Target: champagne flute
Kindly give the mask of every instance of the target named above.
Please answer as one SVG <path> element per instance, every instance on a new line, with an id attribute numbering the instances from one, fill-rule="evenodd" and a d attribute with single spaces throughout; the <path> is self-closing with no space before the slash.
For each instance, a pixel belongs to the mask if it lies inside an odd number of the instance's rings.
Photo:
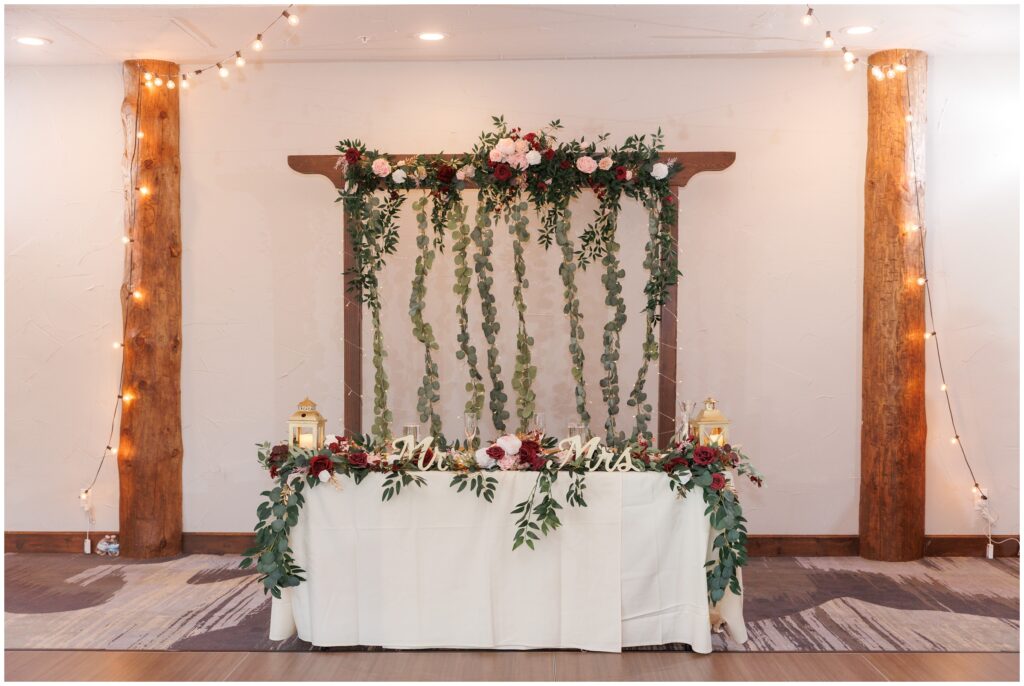
<path id="1" fill-rule="evenodd" d="M 534 430 L 542 436 L 545 434 L 545 415 L 542 413 L 537 413 L 534 415 L 533 422 Z"/>
<path id="2" fill-rule="evenodd" d="M 466 444 L 467 448 L 473 448 L 475 439 L 478 432 L 478 417 L 474 414 L 468 413 L 464 415 L 464 431 L 466 438 Z"/>

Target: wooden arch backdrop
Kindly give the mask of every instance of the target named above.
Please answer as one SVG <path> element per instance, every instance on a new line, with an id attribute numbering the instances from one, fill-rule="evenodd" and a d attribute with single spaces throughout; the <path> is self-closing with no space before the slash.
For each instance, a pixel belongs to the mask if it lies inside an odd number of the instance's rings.
<path id="1" fill-rule="evenodd" d="M 347 434 L 362 433 L 362 307 L 355 294 L 346 287 L 344 291 L 344 345 L 343 368 L 345 386 L 344 429 Z M 658 445 L 666 445 L 675 431 L 676 380 L 677 358 L 677 285 L 672 285 L 662 312 L 663 321 L 672 322 L 671 326 L 659 325 Z M 695 174 L 707 171 L 721 171 L 732 165 L 736 156 L 735 152 L 666 152 L 661 155 L 663 160 L 676 159 L 683 167 L 669 179 L 672 187 L 683 188 Z M 326 176 L 339 191 L 345 184 L 344 174 L 337 163 L 338 155 L 290 155 L 287 164 L 296 172 Z M 348 232 L 343 231 L 343 266 L 346 273 L 356 265 Z M 673 241 L 678 246 L 678 216 L 671 230 Z M 388 156 L 392 162 L 418 156 L 407 154 Z M 474 184 L 467 181 L 466 188 L 475 188 Z M 444 155 L 451 159 L 462 155 Z"/>

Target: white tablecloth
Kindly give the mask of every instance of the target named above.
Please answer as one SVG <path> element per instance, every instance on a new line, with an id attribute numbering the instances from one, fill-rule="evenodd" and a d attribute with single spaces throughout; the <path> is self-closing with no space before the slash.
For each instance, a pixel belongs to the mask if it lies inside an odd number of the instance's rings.
<path id="1" fill-rule="evenodd" d="M 563 502 L 570 475 L 562 474 L 555 484 L 563 527 L 538 541 L 535 548 L 511 549 L 516 517 L 509 512 L 528 496 L 537 474 L 513 471 L 495 474 L 499 481 L 493 503 L 449 487 L 451 473 L 427 471 L 423 488 L 412 486 L 388 502 L 381 502 L 381 474 L 372 474 L 358 486 L 343 478 L 341 492 L 325 484 L 305 492 L 307 500 L 290 538 L 297 564 L 307 571 L 307 580 L 272 603 L 270 639 L 282 640 L 294 635 L 319 647 L 369 645 L 396 648 L 465 648 L 494 649 L 567 648 L 618 652 L 623 647 L 681 642 L 701 653 L 711 652 L 711 625 L 723 623 L 734 641 L 746 642 L 741 597 L 729 594 L 712 610 L 707 599 L 705 565 L 713 537 L 699 490 L 681 499 L 671 492 L 664 475 L 651 473 L 588 473 L 585 497 L 589 507 L 572 509 Z"/>

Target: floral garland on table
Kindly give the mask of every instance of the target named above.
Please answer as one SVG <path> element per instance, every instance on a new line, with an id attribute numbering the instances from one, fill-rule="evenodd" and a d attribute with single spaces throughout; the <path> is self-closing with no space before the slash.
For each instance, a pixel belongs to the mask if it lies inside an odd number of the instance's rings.
<path id="1" fill-rule="evenodd" d="M 575 371 L 577 410 L 584 424 L 589 424 L 582 370 L 582 332 L 573 271 L 600 259 L 611 317 L 605 328 L 602 393 L 609 410 L 606 439 L 621 445 L 627 436 L 614 425 L 619 403 L 618 363 L 621 331 L 626 315 L 621 295 L 621 272 L 615 236 L 622 195 L 656 205 L 659 222 L 647 245 L 647 330 L 660 320 L 660 310 L 678 276 L 670 229 L 677 217 L 669 178 L 682 167 L 674 160 L 660 161 L 664 141 L 660 130 L 652 136 L 629 136 L 620 148 L 597 148 L 606 139 L 559 142 L 555 134 L 562 126 L 557 120 L 540 130 L 526 133 L 508 126 L 502 117 L 493 117 L 494 131 L 482 133 L 472 152 L 459 156 L 422 156 L 396 161 L 356 140 L 342 140 L 338 147 L 345 185 L 340 194 L 348 211 L 356 265 L 350 272 L 350 285 L 371 310 L 375 375 L 373 435 L 380 441 L 388 437 L 391 419 L 387 404 L 388 381 L 383 365 L 385 350 L 380 324 L 377 275 L 387 256 L 394 253 L 398 242 L 397 216 L 409 190 L 426 190 L 432 198 L 430 217 L 436 250 L 444 250 L 446 228 L 453 237 L 456 262 L 456 293 L 460 295 L 459 354 L 470 364 L 467 408 L 479 417 L 478 393 L 482 392 L 482 378 L 468 339 L 467 287 L 468 245 L 474 245 L 473 266 L 482 308 L 482 326 L 488 343 L 489 403 L 494 425 L 502 432 L 509 417 L 495 340 L 500 327 L 494 302 L 491 256 L 493 218 L 505 215 L 519 249 L 529 237 L 524 218 L 511 216 L 521 212 L 521 198 L 530 201 L 542 218 L 538 241 L 546 248 L 556 241 L 563 253 L 562 276 L 570 325 L 570 351 Z M 515 253 L 517 312 L 517 367 L 513 381 L 520 429 L 533 415 L 532 367 L 524 315 L 525 262 L 520 251 Z M 575 249 L 568 231 L 568 204 L 584 189 L 592 189 L 601 200 L 597 213 Z M 643 392 L 647 366 L 657 355 L 645 334 L 644 365 L 630 395 L 630 404 L 638 408 L 633 436 L 645 436 L 650 413 Z M 467 243 L 461 232 L 465 217 L 461 194 L 470 180 L 478 186 L 479 208 Z M 436 402 L 434 392 L 427 392 L 428 404 Z"/>
<path id="2" fill-rule="evenodd" d="M 706 575 L 710 602 L 717 603 L 728 589 L 741 593 L 738 569 L 746 564 L 746 527 L 737 493 L 728 475 L 733 470 L 760 486 L 763 480 L 738 448 L 701 446 L 685 441 L 659 453 L 643 438 L 615 453 L 593 438 L 584 445 L 578 437 L 559 441 L 538 431 L 504 436 L 479 449 L 448 442 L 442 437 L 430 438 L 418 443 L 410 436 L 383 443 L 369 436 L 329 437 L 327 447 L 313 451 L 294 446 L 262 444 L 258 450 L 258 461 L 276 483 L 275 488 L 261 492 L 265 499 L 258 507 L 254 546 L 246 552 L 241 567 L 255 566 L 265 591 L 280 598 L 281 589 L 296 586 L 304 580 L 305 571 L 296 566 L 289 543 L 291 528 L 297 524 L 305 490 L 327 484 L 341 490 L 340 476 L 359 484 L 371 473 L 384 473 L 381 496 L 387 502 L 412 486 L 421 487 L 427 482 L 420 474 L 429 470 L 452 471 L 450 486 L 492 503 L 499 481 L 492 475 L 499 471 L 536 471 L 537 479 L 527 499 L 517 504 L 512 513 L 517 516 L 512 549 L 525 545 L 533 550 L 542 537 L 562 526 L 557 510 L 563 509 L 554 488 L 561 474 L 570 478 L 563 499 L 569 507 L 585 507 L 586 474 L 591 471 L 648 471 L 665 473 L 669 488 L 683 498 L 700 489 L 712 527 L 720 531 L 713 543 L 715 558 L 708 562 Z"/>

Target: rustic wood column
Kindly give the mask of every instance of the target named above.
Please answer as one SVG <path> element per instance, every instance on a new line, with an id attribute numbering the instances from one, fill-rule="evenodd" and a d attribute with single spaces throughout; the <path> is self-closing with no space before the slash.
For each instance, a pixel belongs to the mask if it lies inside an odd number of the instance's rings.
<path id="1" fill-rule="evenodd" d="M 862 365 L 861 484 L 859 517 L 860 555 L 869 559 L 894 561 L 918 559 L 923 556 L 924 536 L 926 414 L 925 410 L 925 313 L 924 290 L 916 281 L 922 273 L 922 239 L 914 184 L 923 192 L 925 104 L 927 57 L 920 51 L 890 50 L 870 55 L 868 75 L 868 130 L 865 180 L 864 279 Z M 871 65 L 905 64 L 908 71 L 878 81 L 870 72 Z"/>
<path id="2" fill-rule="evenodd" d="M 125 279 L 121 292 L 124 321 L 124 365 L 122 381 L 122 409 L 118 453 L 121 554 L 127 557 L 146 558 L 177 555 L 182 549 L 182 447 L 180 397 L 181 323 L 181 244 L 179 198 L 179 89 L 144 85 L 143 74 L 148 71 L 166 80 L 168 74 L 178 75 L 178 65 L 166 61 L 142 60 L 123 63 L 124 98 L 122 109 L 125 145 L 126 236 L 130 239 L 126 256 Z"/>

